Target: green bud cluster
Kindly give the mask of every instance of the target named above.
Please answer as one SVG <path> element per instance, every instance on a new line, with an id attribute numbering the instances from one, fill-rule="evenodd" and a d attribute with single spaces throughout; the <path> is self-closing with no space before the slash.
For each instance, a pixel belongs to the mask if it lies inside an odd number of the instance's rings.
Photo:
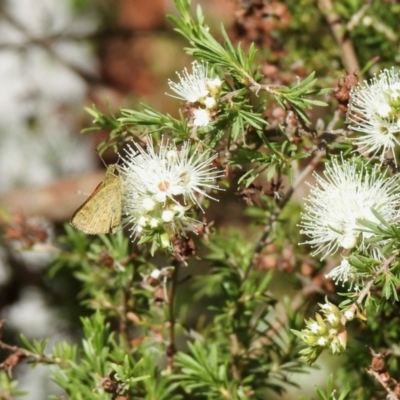
<path id="1" fill-rule="evenodd" d="M 310 364 L 314 363 L 315 361 L 324 349 L 328 350 L 333 354 L 339 354 L 345 350 L 347 341 L 347 333 L 345 328 L 345 324 L 347 320 L 346 316 L 342 313 L 338 307 L 326 300 L 325 304 L 320 304 L 320 313 L 315 313 L 315 319 L 310 318 L 306 323 L 306 328 L 300 331 L 292 331 L 299 337 L 300 337 L 307 347 L 303 349 L 300 353 L 306 360 Z"/>

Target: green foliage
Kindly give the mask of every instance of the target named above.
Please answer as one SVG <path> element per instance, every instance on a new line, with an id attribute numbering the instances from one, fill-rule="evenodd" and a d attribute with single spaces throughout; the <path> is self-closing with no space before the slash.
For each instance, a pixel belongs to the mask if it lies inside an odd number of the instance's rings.
<path id="1" fill-rule="evenodd" d="M 169 17 L 177 27 L 176 30 L 188 40 L 192 47 L 185 49 L 187 53 L 198 59 L 208 61 L 213 64 L 227 69 L 227 73 L 231 75 L 240 83 L 244 85 L 254 82 L 254 70 L 256 50 L 254 46 L 250 47 L 247 56 L 238 45 L 235 49 L 222 26 L 221 30 L 224 40 L 224 45 L 222 45 L 212 36 L 204 22 L 204 17 L 200 6 L 197 7 L 197 21 L 192 17 L 190 9 L 190 1 L 184 0 L 175 0 L 175 4 L 180 14 L 180 17 L 171 16 Z"/>
<path id="2" fill-rule="evenodd" d="M 316 399 L 323 400 L 344 400 L 349 399 L 350 385 L 346 385 L 346 388 L 342 389 L 339 394 L 335 388 L 334 387 L 333 376 L 331 375 L 328 380 L 327 383 L 326 391 L 325 392 L 320 388 L 317 386 L 315 386 L 315 390 L 318 396 L 318 398 Z M 300 397 L 299 400 L 313 400 L 310 398 L 304 397 Z"/>
<path id="3" fill-rule="evenodd" d="M 100 399 L 107 399 L 108 395 L 101 390 L 92 391 L 99 386 L 101 379 L 112 371 L 111 362 L 121 362 L 125 351 L 115 341 L 109 325 L 105 323 L 104 317 L 99 313 L 94 315 L 91 319 L 86 318 L 82 319 L 84 334 L 80 350 L 78 355 L 77 349 L 65 342 L 59 343 L 54 350 L 54 356 L 64 360 L 68 366 L 61 369 L 53 369 L 54 381 L 67 392 L 71 399 L 83 399 L 87 398 Z"/>
<path id="4" fill-rule="evenodd" d="M 198 342 L 193 345 L 189 343 L 190 355 L 182 352 L 178 353 L 175 358 L 175 365 L 180 368 L 181 374 L 176 375 L 176 379 L 182 383 L 188 393 L 196 397 L 202 397 L 206 396 L 210 399 L 230 398 L 235 399 L 247 399 L 245 392 L 250 388 L 242 387 L 239 388 L 237 382 L 233 381 L 228 371 L 228 366 L 222 360 L 218 360 L 218 350 L 216 344 L 212 344 L 209 350 L 202 342 Z"/>
<path id="5" fill-rule="evenodd" d="M 350 0 L 348 1 L 332 2 L 331 14 L 335 13 L 337 17 L 336 22 L 354 45 L 354 49 L 362 69 L 366 65 L 371 63 L 375 65 L 377 69 L 390 68 L 393 64 L 393 58 L 396 54 L 399 37 L 396 33 L 400 8 L 398 4 L 393 3 L 389 6 L 380 2 L 372 2 L 367 4 L 362 0 Z M 324 75 L 333 73 L 340 68 L 335 68 L 333 64 L 341 62 L 341 50 L 331 33 L 321 9 L 317 8 L 314 0 L 300 0 L 286 3 L 291 15 L 295 16 L 288 26 L 276 33 L 277 41 L 282 40 L 290 50 L 281 61 L 286 68 L 298 60 L 307 60 L 307 64 L 312 66 L 312 70 L 316 70 Z M 357 24 L 350 25 L 354 16 L 358 16 Z M 359 12 L 364 8 L 364 13 Z"/>
<path id="6" fill-rule="evenodd" d="M 149 126 L 149 130 L 148 133 L 153 134 L 157 132 L 162 132 L 165 130 L 177 135 L 179 137 L 188 137 L 190 132 L 187 126 L 187 121 L 182 117 L 180 121 L 173 118 L 169 115 L 165 115 L 144 105 L 144 112 L 139 112 L 134 110 L 124 109 L 120 111 L 122 116 L 117 120 L 124 126 L 128 125 L 141 126 Z"/>
<path id="7" fill-rule="evenodd" d="M 305 79 L 292 88 L 287 88 L 277 89 L 277 96 L 276 98 L 279 104 L 284 108 L 286 107 L 286 103 L 289 104 L 291 109 L 295 110 L 302 119 L 307 122 L 310 122 L 305 110 L 310 109 L 314 106 L 324 107 L 328 105 L 326 103 L 318 100 L 304 98 L 303 96 L 321 95 L 324 94 L 329 93 L 330 89 L 324 89 L 316 90 L 311 88 L 315 85 L 317 80 L 313 79 L 315 74 L 316 73 L 312 73 Z"/>
<path id="8" fill-rule="evenodd" d="M 82 290 L 80 294 L 83 299 L 83 304 L 95 310 L 100 309 L 107 310 L 108 317 L 113 317 L 123 320 L 127 319 L 125 315 L 128 306 L 132 304 L 132 310 L 141 314 L 147 314 L 149 310 L 149 299 L 152 295 L 141 287 L 141 276 L 151 272 L 155 267 L 142 256 L 139 257 L 131 253 L 129 238 L 124 236 L 122 230 L 112 237 L 100 236 L 94 241 L 86 241 L 87 236 L 66 225 L 68 236 L 64 236 L 64 243 L 71 247 L 78 241 L 81 245 L 77 253 L 73 254 L 66 252 L 60 254 L 53 264 L 52 273 L 54 274 L 61 268 L 69 267 L 74 271 L 74 275 L 82 284 Z"/>
<path id="9" fill-rule="evenodd" d="M 0 371 L 0 399 L 9 399 L 26 395 L 27 393 L 16 389 L 18 385 L 18 381 L 14 380 L 15 379 L 10 379 L 5 371 Z"/>
<path id="10" fill-rule="evenodd" d="M 218 153 L 214 168 L 226 168 L 226 179 L 220 186 L 233 187 L 239 196 L 229 200 L 226 211 L 223 197 L 233 198 L 231 190 L 220 196 L 222 212 L 207 208 L 206 184 L 194 194 L 208 214 L 193 210 L 190 218 L 199 235 L 180 237 L 143 228 L 137 241 L 125 234 L 123 228 L 114 235 L 87 236 L 66 225 L 64 236 L 58 237 L 59 251 L 49 272 L 53 278 L 61 272 L 70 274 L 79 286 L 79 304 L 87 315 L 79 319 L 83 331 L 74 344 L 64 339 L 49 349 L 49 340 L 29 339 L 21 335 L 21 348 L 5 347 L 8 351 L 23 354 L 33 366 L 39 364 L 52 365 L 52 378 L 71 400 L 108 399 L 180 400 L 263 399 L 284 393 L 288 386 L 301 386 L 292 375 L 309 371 L 307 364 L 314 363 L 325 349 L 340 356 L 344 363 L 339 367 L 335 385 L 331 376 L 324 389 L 315 388 L 319 400 L 341 400 L 378 398 L 384 390 L 377 389 L 368 373 L 372 361 L 368 347 L 391 353 L 384 370 L 395 377 L 400 363 L 398 348 L 400 337 L 398 308 L 400 277 L 398 257 L 400 230 L 393 221 L 387 221 L 375 210 L 371 210 L 376 222 L 360 220 L 367 248 L 383 242 L 380 258 L 346 247 L 339 257 L 316 260 L 309 256 L 310 246 L 297 247 L 302 242 L 298 226 L 305 181 L 340 151 L 343 162 L 356 150 L 341 114 L 332 103 L 323 101 L 334 85 L 332 66 L 341 71 L 341 51 L 326 28 L 326 22 L 313 1 L 303 0 L 286 4 L 294 21 L 289 26 L 264 32 L 278 48 L 258 48 L 253 44 L 234 45 L 223 26 L 220 31 L 222 44 L 211 34 L 199 5 L 193 17 L 189 0 L 174 0 L 179 15 L 169 17 L 189 44 L 185 51 L 206 66 L 211 78 L 218 77 L 222 82 L 214 99 L 216 104 L 209 109 L 199 101 L 187 102 L 176 118 L 145 105 L 139 110 L 124 108 L 117 113 L 103 113 L 94 106 L 86 110 L 93 118 L 93 126 L 83 131 L 106 130 L 110 135 L 99 147 L 100 154 L 112 147 L 117 151 L 131 140 L 141 143 L 150 134 L 156 145 L 162 140 L 190 141 L 198 154 L 207 151 Z M 398 42 L 396 31 L 400 9 L 396 4 L 387 19 L 376 1 L 367 5 L 370 24 L 356 23 L 345 35 L 359 42 L 356 48 L 363 69 L 375 64 L 387 65 L 390 53 L 388 41 Z M 334 9 L 345 28 L 363 7 L 361 0 L 334 2 Z M 338 293 L 324 277 L 332 266 L 346 260 L 352 268 L 342 283 L 343 293 Z M 17 382 L 0 372 L 0 398 L 6 400 L 22 394 L 17 391 Z M 265 76 L 260 73 L 265 65 L 292 72 L 284 84 L 274 84 L 275 76 Z M 372 157 L 367 161 L 358 154 L 356 161 L 360 174 L 370 172 L 377 161 Z M 203 126 L 195 126 L 192 110 L 209 112 L 210 122 Z M 259 28 L 283 16 L 282 14 L 261 15 Z M 73 0 L 77 10 L 88 10 L 89 2 Z M 312 309 L 324 296 L 326 300 L 318 314 Z M 387 175 L 397 173 L 397 166 L 388 162 Z M 293 79 L 300 60 L 307 60 L 299 70 L 301 78 Z M 257 14 L 261 7 L 249 7 L 246 12 Z M 380 50 L 380 62 L 371 60 Z M 239 197 L 247 203 L 237 207 Z M 282 51 L 284 38 L 288 51 Z M 343 98 L 350 94 L 347 86 Z"/>
<path id="11" fill-rule="evenodd" d="M 213 314 L 213 324 L 207 329 L 204 341 L 211 343 L 218 343 L 218 348 L 208 348 L 199 342 L 190 348 L 197 363 L 213 358 L 214 372 L 209 371 L 217 383 L 214 388 L 215 394 L 226 389 L 230 393 L 236 393 L 239 398 L 248 398 L 254 389 L 256 398 L 264 398 L 266 388 L 280 392 L 283 388 L 283 383 L 295 384 L 289 377 L 291 373 L 302 371 L 302 363 L 295 359 L 298 349 L 296 341 L 287 329 L 287 323 L 277 318 L 272 317 L 276 303 L 268 291 L 273 274 L 266 274 L 261 279 L 259 274 L 248 269 L 251 261 L 251 247 L 237 246 L 238 242 L 245 242 L 238 232 L 231 232 L 227 235 L 214 237 L 209 246 L 210 251 L 205 257 L 211 264 L 209 274 L 197 277 L 195 284 L 197 297 L 207 296 L 213 298 L 213 304 L 219 305 L 209 307 Z M 241 382 L 236 391 L 226 382 Z M 189 362 L 188 356 L 180 355 L 179 363 Z M 203 382 L 202 387 L 206 386 L 207 379 L 211 379 L 210 376 Z M 263 343 L 268 347 L 261 351 Z M 200 352 L 209 352 L 206 356 Z M 224 374 L 227 369 L 228 375 Z M 224 364 L 228 362 L 228 367 Z"/>

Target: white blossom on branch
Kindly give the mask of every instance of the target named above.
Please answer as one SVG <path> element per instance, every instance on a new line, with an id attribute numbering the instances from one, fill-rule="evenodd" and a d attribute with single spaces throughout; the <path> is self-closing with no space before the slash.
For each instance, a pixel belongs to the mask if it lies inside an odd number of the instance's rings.
<path id="1" fill-rule="evenodd" d="M 199 222 L 191 217 L 189 211 L 195 206 L 202 210 L 201 201 L 204 197 L 216 200 L 208 193 L 212 190 L 217 190 L 216 180 L 222 176 L 222 172 L 213 167 L 212 163 L 218 154 L 210 155 L 209 151 L 201 151 L 201 146 L 192 147 L 191 142 L 186 142 L 178 149 L 175 143 L 169 142 L 160 145 L 156 152 L 150 139 L 146 151 L 136 143 L 127 148 L 122 167 L 124 187 L 123 205 L 124 219 L 123 223 L 131 225 L 132 235 L 135 237 L 144 233 L 158 232 L 162 234 L 185 236 L 187 231 L 196 231 L 195 227 Z"/>
<path id="2" fill-rule="evenodd" d="M 375 258 L 379 258 L 379 241 L 372 246 L 365 241 L 374 234 L 365 231 L 360 221 L 363 220 L 380 223 L 372 210 L 377 212 L 389 223 L 397 222 L 400 216 L 399 205 L 400 195 L 398 178 L 394 176 L 389 178 L 382 174 L 376 166 L 368 170 L 364 163 L 359 168 L 354 159 L 339 163 L 340 158 L 335 158 L 326 168 L 322 177 L 315 173 L 316 183 L 306 201 L 305 211 L 302 216 L 302 222 L 298 225 L 302 228 L 301 232 L 311 238 L 305 242 L 315 249 L 313 255 L 320 254 L 323 260 L 327 255 L 337 252 L 339 248 L 349 250 L 355 249 L 368 250 Z"/>
<path id="3" fill-rule="evenodd" d="M 388 150 L 393 151 L 396 146 L 400 144 L 398 137 L 400 133 L 400 74 L 393 69 L 389 70 L 384 70 L 368 82 L 364 82 L 356 86 L 351 93 L 350 101 L 347 118 L 351 130 L 360 133 L 360 136 L 352 140 L 359 146 L 361 154 L 373 156 L 378 155 L 382 162 Z"/>

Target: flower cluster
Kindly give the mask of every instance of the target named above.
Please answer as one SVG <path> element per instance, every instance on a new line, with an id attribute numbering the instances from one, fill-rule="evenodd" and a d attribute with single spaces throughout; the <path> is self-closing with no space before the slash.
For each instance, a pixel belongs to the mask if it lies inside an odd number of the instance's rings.
<path id="1" fill-rule="evenodd" d="M 363 279 L 371 276 L 375 265 L 384 262 L 390 239 L 383 239 L 380 230 L 373 228 L 383 220 L 391 224 L 398 224 L 400 217 L 400 194 L 398 175 L 388 176 L 378 165 L 372 166 L 354 158 L 344 162 L 343 156 L 335 158 L 327 165 L 323 175 L 313 174 L 316 182 L 311 188 L 300 224 L 301 232 L 310 238 L 305 243 L 310 245 L 314 250 L 313 256 L 319 254 L 322 259 L 342 249 L 342 261 L 325 276 L 334 280 L 335 284 L 349 284 L 349 289 L 358 292 L 358 299 L 362 299 L 365 294 L 358 286 L 363 286 Z M 340 353 L 345 349 L 347 336 L 345 323 L 355 318 L 366 319 L 359 311 L 356 301 L 348 309 L 341 311 L 329 302 L 321 306 L 321 312 L 313 319 L 306 321 L 306 328 L 299 332 L 294 332 L 307 346 L 300 352 L 310 364 L 317 359 L 324 349 L 328 349 L 332 354 Z M 372 271 L 362 259 L 371 258 Z"/>
<path id="2" fill-rule="evenodd" d="M 329 273 L 324 276 L 328 279 L 332 279 L 335 283 L 335 284 L 339 284 L 341 281 L 343 287 L 346 282 L 350 281 L 352 284 L 358 281 L 359 276 L 355 267 L 351 265 L 347 259 L 343 259 L 339 265 L 331 270 Z M 358 286 L 356 286 L 355 289 L 358 290 Z"/>
<path id="3" fill-rule="evenodd" d="M 178 96 L 171 95 L 169 96 L 184 100 L 194 106 L 191 109 L 194 127 L 206 127 L 210 122 L 212 117 L 212 113 L 217 108 L 219 95 L 221 90 L 222 82 L 218 77 L 214 78 L 209 78 L 208 65 L 196 61 L 192 63 L 192 73 L 190 74 L 186 68 L 183 70 L 182 75 L 177 72 L 180 82 L 176 83 L 170 80 L 168 82 L 170 87 Z"/>
<path id="4" fill-rule="evenodd" d="M 376 242 L 372 245 L 366 240 L 371 238 L 373 234 L 365 229 L 361 222 L 368 221 L 375 223 L 379 223 L 376 213 L 387 221 L 395 222 L 399 220 L 400 214 L 399 206 L 400 197 L 398 177 L 394 176 L 389 178 L 379 172 L 378 166 L 368 169 L 366 165 L 357 166 L 355 159 L 339 163 L 338 159 L 334 159 L 324 172 L 324 177 L 314 174 L 317 184 L 310 192 L 300 226 L 302 228 L 301 233 L 308 235 L 311 239 L 305 242 L 315 248 L 314 255 L 322 253 L 322 260 L 328 255 L 334 253 L 340 248 L 346 250 L 358 250 L 367 252 L 376 259 L 382 259 L 380 249 L 384 243 Z"/>
<path id="5" fill-rule="evenodd" d="M 320 304 L 322 314 L 316 313 L 316 318 L 306 321 L 306 328 L 301 331 L 293 331 L 308 347 L 300 351 L 303 357 L 311 364 L 315 361 L 324 349 L 329 349 L 332 354 L 338 354 L 345 350 L 347 342 L 347 332 L 345 328 L 346 322 L 355 318 L 355 314 L 353 310 L 349 309 L 342 313 L 337 307 L 326 300 L 326 304 Z"/>
<path id="6" fill-rule="evenodd" d="M 188 211 L 194 206 L 201 207 L 199 197 L 213 198 L 206 192 L 218 188 L 214 181 L 223 174 L 210 165 L 217 155 L 210 156 L 208 152 L 201 152 L 199 144 L 196 148 L 191 148 L 190 142 L 185 142 L 179 150 L 174 143 L 161 144 L 157 153 L 150 138 L 146 151 L 134 142 L 135 149 L 129 146 L 121 169 L 124 176 L 123 183 L 123 199 L 124 224 L 131 224 L 132 235 L 136 238 L 139 234 L 144 242 L 155 237 L 161 247 L 169 247 L 171 235 L 178 235 L 185 236 L 187 231 L 196 231 L 196 226 L 199 222 L 187 215 Z"/>
<path id="7" fill-rule="evenodd" d="M 379 154 L 381 161 L 383 161 L 385 155 L 390 149 L 392 152 L 396 145 L 400 144 L 398 137 L 400 133 L 400 74 L 393 69 L 389 70 L 384 70 L 370 81 L 357 86 L 351 93 L 350 104 L 347 117 L 350 124 L 350 129 L 364 134 L 354 140 L 359 146 L 362 153 L 375 155 Z"/>

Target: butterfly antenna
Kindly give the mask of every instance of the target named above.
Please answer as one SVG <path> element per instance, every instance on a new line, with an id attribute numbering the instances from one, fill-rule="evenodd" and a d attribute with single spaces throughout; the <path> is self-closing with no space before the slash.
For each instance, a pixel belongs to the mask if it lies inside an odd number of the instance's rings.
<path id="1" fill-rule="evenodd" d="M 103 158 L 98 149 L 96 149 L 96 151 L 99 157 L 103 163 L 107 170 L 107 166 L 108 167 Z"/>

